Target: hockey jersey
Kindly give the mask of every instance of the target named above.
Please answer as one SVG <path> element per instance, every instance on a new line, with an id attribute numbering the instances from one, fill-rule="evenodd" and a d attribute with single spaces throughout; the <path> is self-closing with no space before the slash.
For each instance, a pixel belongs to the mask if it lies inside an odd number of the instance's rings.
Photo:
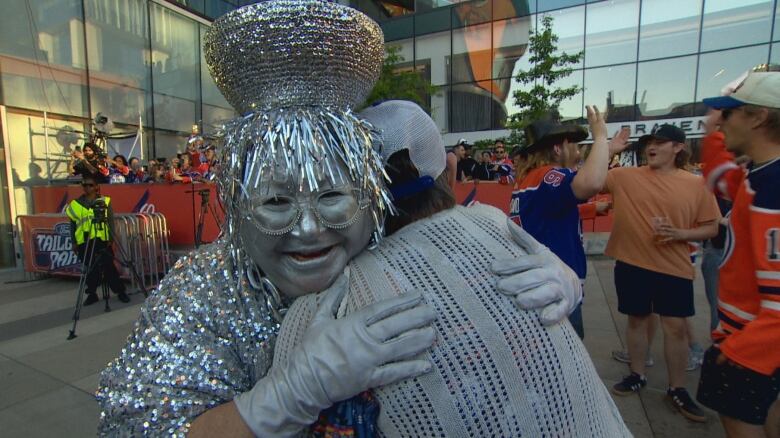
<path id="1" fill-rule="evenodd" d="M 719 325 L 713 332 L 713 339 L 730 360 L 764 375 L 772 375 L 780 366 L 780 349 L 776 348 L 780 340 L 780 194 L 777 190 L 777 185 L 780 180 L 780 157 L 769 162 L 756 165 L 745 171 L 733 162 L 733 156 L 725 148 L 723 133 L 718 132 L 705 137 L 702 150 L 703 168 L 707 182 L 717 195 L 734 202 L 729 217 L 729 223 L 723 258 L 720 269 L 718 300 Z"/>
<path id="2" fill-rule="evenodd" d="M 584 279 L 586 275 L 586 260 L 583 243 L 578 205 L 587 201 L 577 199 L 572 190 L 571 184 L 577 172 L 570 169 L 551 166 L 543 166 L 530 171 L 523 179 L 515 184 L 510 205 L 510 218 L 540 242 L 546 246 L 578 274 L 579 278 Z"/>

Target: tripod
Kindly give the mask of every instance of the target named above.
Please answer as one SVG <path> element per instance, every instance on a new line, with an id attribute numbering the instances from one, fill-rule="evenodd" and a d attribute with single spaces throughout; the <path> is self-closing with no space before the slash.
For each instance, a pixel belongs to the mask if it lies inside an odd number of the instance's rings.
<path id="1" fill-rule="evenodd" d="M 84 254 L 82 258 L 81 271 L 73 319 L 73 326 L 69 332 L 68 341 L 78 337 L 75 333 L 77 324 L 80 318 L 80 314 L 83 307 L 83 296 L 87 286 L 87 280 L 97 267 L 102 266 L 102 257 L 106 257 L 107 247 L 100 250 L 96 257 L 96 249 L 98 237 L 88 237 L 85 244 Z M 104 312 L 110 312 L 111 310 L 109 303 L 109 290 L 107 280 L 101 271 L 101 278 L 100 282 L 105 306 Z M 100 218 L 96 215 L 93 219 L 92 226 L 93 231 L 101 231 L 105 230 L 106 224 L 106 217 Z M 89 234 L 94 236 L 94 232 Z"/>
<path id="2" fill-rule="evenodd" d="M 185 193 L 198 193 L 201 197 L 200 211 L 197 224 L 195 236 L 195 245 L 197 249 L 202 243 L 202 235 L 207 212 L 210 212 L 214 220 L 218 222 L 218 217 L 214 206 L 210 202 L 210 189 L 206 188 L 207 189 L 193 190 Z"/>

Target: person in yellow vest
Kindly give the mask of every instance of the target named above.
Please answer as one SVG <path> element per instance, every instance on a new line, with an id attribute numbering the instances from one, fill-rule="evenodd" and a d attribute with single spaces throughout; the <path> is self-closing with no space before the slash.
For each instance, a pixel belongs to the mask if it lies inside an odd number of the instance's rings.
<path id="1" fill-rule="evenodd" d="M 65 211 L 71 222 L 72 240 L 76 246 L 78 256 L 82 262 L 92 254 L 92 264 L 87 266 L 86 293 L 85 305 L 91 305 L 99 300 L 96 291 L 102 280 L 106 281 L 109 286 L 117 295 L 120 301 L 126 303 L 131 300 L 125 291 L 125 287 L 114 264 L 114 258 L 112 249 L 113 215 L 110 196 L 100 196 L 100 188 L 94 176 L 84 176 L 82 182 L 84 194 L 78 198 L 71 201 Z M 95 220 L 96 215 L 105 217 L 105 221 Z M 90 246 L 93 250 L 89 251 Z"/>

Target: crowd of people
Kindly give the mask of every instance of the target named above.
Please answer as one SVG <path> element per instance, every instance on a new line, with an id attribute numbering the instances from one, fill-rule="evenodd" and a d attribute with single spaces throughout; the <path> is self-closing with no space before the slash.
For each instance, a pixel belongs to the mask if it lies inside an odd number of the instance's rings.
<path id="1" fill-rule="evenodd" d="M 188 140 L 186 149 L 170 158 L 149 159 L 145 164 L 137 157 L 130 157 L 129 161 L 124 155 L 118 154 L 111 157 L 94 142 L 86 141 L 82 147 L 78 147 L 72 152 L 68 168 L 70 175 L 74 177 L 93 176 L 99 184 L 150 183 L 186 183 L 207 181 L 211 179 L 217 166 L 214 144 L 206 144 L 201 136 L 193 134 Z"/>
<path id="2" fill-rule="evenodd" d="M 580 223 L 587 200 L 597 193 L 610 193 L 612 202 L 596 207 L 597 211 L 614 210 L 614 222 L 605 253 L 616 260 L 614 275 L 619 311 L 629 317 L 626 330 L 627 350 L 613 352 L 613 358 L 629 364 L 629 374 L 611 388 L 614 394 L 624 396 L 638 392 L 647 385 L 646 368 L 655 364 L 648 351 L 659 324 L 662 332 L 668 380 L 667 399 L 684 417 L 697 422 L 706 422 L 706 416 L 684 387 L 684 373 L 702 367 L 697 393 L 698 402 L 718 412 L 728 436 L 780 436 L 778 414 L 767 418 L 778 397 L 780 358 L 771 346 L 780 336 L 780 201 L 775 186 L 780 177 L 780 72 L 750 72 L 720 97 L 703 100 L 709 107 L 702 153 L 701 178 L 698 166 L 690 166 L 685 131 L 673 125 L 663 125 L 639 139 L 633 148 L 642 154 L 631 167 L 615 167 L 612 158 L 627 146 L 627 132 L 621 132 L 608 142 L 605 131 L 592 130 L 593 143 L 583 161 L 578 144 L 588 136 L 580 127 L 541 120 L 526 127 L 526 140 L 515 161 L 517 180 L 510 205 L 510 216 L 585 279 L 585 261 Z M 703 242 L 702 270 L 708 302 L 713 345 L 705 352 L 695 338 L 689 318 L 695 315 L 693 281 L 697 272 L 691 258 L 691 244 Z M 585 336 L 580 312 L 574 311 L 569 318 L 581 337 Z M 594 108 L 588 108 L 589 119 L 599 112 Z"/>

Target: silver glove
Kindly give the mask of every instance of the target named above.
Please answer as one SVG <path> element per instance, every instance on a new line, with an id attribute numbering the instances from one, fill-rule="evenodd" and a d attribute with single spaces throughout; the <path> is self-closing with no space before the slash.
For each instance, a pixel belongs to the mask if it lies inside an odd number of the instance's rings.
<path id="1" fill-rule="evenodd" d="M 286 366 L 273 366 L 267 375 L 258 381 L 251 390 L 237 396 L 234 401 L 239 413 L 252 431 L 258 436 L 294 436 L 317 419 L 320 412 L 337 402 L 348 399 L 366 390 L 422 374 L 431 369 L 430 361 L 412 358 L 431 346 L 435 339 L 434 329 L 429 325 L 437 318 L 435 312 L 423 302 L 421 294 L 408 294 L 375 303 L 340 319 L 334 317 L 348 287 L 347 275 L 341 275 L 329 289 L 321 293 L 317 311 L 301 342 L 292 353 Z"/>
<path id="2" fill-rule="evenodd" d="M 576 273 L 545 246 L 540 243 L 524 230 L 512 221 L 508 220 L 509 231 L 514 241 L 529 254 L 510 260 L 497 260 L 491 266 L 493 273 L 501 277 L 497 283 L 498 290 L 505 295 L 511 296 L 518 307 L 525 309 L 536 309 L 543 308 L 540 318 L 543 325 L 552 325 L 558 323 L 575 310 L 582 300 L 582 284 Z"/>

